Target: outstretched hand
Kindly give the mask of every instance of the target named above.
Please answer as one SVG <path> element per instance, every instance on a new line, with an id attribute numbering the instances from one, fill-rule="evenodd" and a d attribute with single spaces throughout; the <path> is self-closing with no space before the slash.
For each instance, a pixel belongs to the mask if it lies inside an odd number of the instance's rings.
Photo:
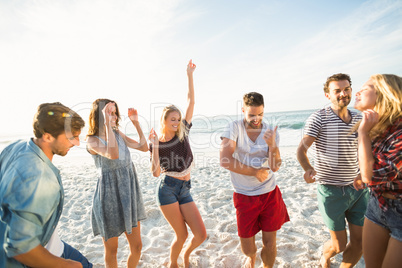
<path id="1" fill-rule="evenodd" d="M 110 102 L 105 105 L 105 106 L 102 110 L 103 115 L 105 122 L 103 123 L 108 124 L 110 124 L 111 120 L 113 120 L 112 115 L 113 112 L 116 112 L 116 107 L 114 102 Z"/>
<path id="2" fill-rule="evenodd" d="M 192 60 L 190 60 L 187 66 L 187 73 L 188 75 L 193 74 L 194 70 L 195 70 L 196 66 L 193 62 L 192 64 Z"/>
<path id="3" fill-rule="evenodd" d="M 159 144 L 159 140 L 157 135 L 154 129 L 152 128 L 149 135 L 149 140 L 154 146 Z"/>
<path id="4" fill-rule="evenodd" d="M 273 129 L 275 130 L 267 129 L 267 130 L 264 134 L 263 138 L 269 147 L 275 147 L 276 145 L 276 135 L 278 126 L 277 126 Z"/>
<path id="5" fill-rule="evenodd" d="M 377 124 L 379 120 L 379 116 L 378 113 L 371 109 L 369 109 L 362 112 L 362 120 L 359 126 L 358 131 L 358 132 L 363 133 L 369 133 L 372 128 Z"/>
<path id="6" fill-rule="evenodd" d="M 128 115 L 131 121 L 137 121 L 138 123 L 138 112 L 137 110 L 133 108 L 129 108 L 128 111 Z"/>

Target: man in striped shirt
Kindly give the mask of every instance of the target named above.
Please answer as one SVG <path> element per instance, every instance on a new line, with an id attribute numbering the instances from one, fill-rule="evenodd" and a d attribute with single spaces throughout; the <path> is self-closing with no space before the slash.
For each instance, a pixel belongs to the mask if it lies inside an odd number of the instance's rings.
<path id="1" fill-rule="evenodd" d="M 323 245 L 323 254 L 320 260 L 321 267 L 330 267 L 330 258 L 343 251 L 343 259 L 340 267 L 353 267 L 360 259 L 362 255 L 362 230 L 367 202 L 369 194 L 361 180 L 359 172 L 357 154 L 357 133 L 352 130 L 353 126 L 361 119 L 360 115 L 347 109 L 347 105 L 350 103 L 352 94 L 351 79 L 347 74 L 338 73 L 328 77 L 324 87 L 325 96 L 332 104 L 312 114 L 307 121 L 304 130 L 304 135 L 297 150 L 297 158 L 305 172 L 304 178 L 307 183 L 317 182 L 317 191 L 318 207 L 332 238 Z M 314 168 L 310 163 L 306 152 L 314 142 L 315 149 Z M 347 220 L 350 234 L 350 240 L 348 244 L 345 219 Z"/>

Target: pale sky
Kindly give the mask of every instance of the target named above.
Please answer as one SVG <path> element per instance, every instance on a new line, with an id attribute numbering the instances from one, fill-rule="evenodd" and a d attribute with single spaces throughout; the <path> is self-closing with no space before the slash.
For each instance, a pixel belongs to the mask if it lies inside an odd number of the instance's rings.
<path id="1" fill-rule="evenodd" d="M 0 86 L 2 94 L 0 101 L 1 123 L 0 135 L 30 133 L 33 116 L 39 103 L 59 101 L 77 111 L 87 122 L 90 105 L 96 98 L 109 98 L 115 100 L 124 114 L 129 106 L 138 109 L 143 121 L 159 119 L 161 111 L 156 108 L 169 104 L 174 104 L 185 110 L 187 91 L 186 65 L 190 58 L 198 66 L 194 74 L 196 95 L 195 114 L 208 116 L 219 115 L 233 115 L 239 113 L 239 102 L 245 92 L 256 91 L 265 95 L 266 112 L 300 110 L 320 108 L 329 103 L 323 94 L 322 85 L 328 76 L 340 72 L 349 73 L 352 78 L 354 94 L 373 73 L 389 73 L 402 75 L 402 1 L 393 0 L 387 1 L 319 1 L 255 0 L 251 1 L 187 0 L 72 0 L 24 1 L 0 0 Z"/>

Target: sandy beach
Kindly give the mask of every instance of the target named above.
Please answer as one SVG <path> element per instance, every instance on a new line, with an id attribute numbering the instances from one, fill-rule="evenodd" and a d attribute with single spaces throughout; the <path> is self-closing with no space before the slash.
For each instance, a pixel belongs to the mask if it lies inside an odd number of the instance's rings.
<path id="1" fill-rule="evenodd" d="M 237 233 L 235 211 L 232 200 L 233 190 L 230 180 L 229 172 L 219 166 L 218 157 L 219 151 L 203 153 L 202 159 L 198 154 L 195 168 L 192 172 L 192 195 L 199 209 L 205 223 L 208 235 L 207 240 L 193 252 L 191 259 L 192 267 L 224 267 L 233 268 L 242 267 L 247 258 L 241 252 L 239 240 Z M 277 173 L 277 183 L 280 188 L 290 216 L 291 221 L 285 224 L 277 234 L 277 250 L 276 267 L 317 267 L 322 250 L 323 243 L 329 239 L 329 234 L 321 219 L 317 206 L 316 195 L 316 184 L 306 184 L 302 178 L 303 172 L 296 159 L 295 153 L 296 147 L 283 147 L 281 151 L 283 162 L 282 166 Z M 61 238 L 78 249 L 97 267 L 103 267 L 103 245 L 101 237 L 94 237 L 92 233 L 90 218 L 93 194 L 96 186 L 96 170 L 91 155 L 69 153 L 66 157 L 55 157 L 54 162 L 61 172 L 65 191 L 65 202 L 62 217 L 59 223 L 59 230 Z M 141 161 L 134 161 L 142 189 L 143 197 L 148 218 L 141 223 L 141 229 L 143 245 L 142 256 L 138 267 L 163 267 L 168 262 L 169 252 L 169 247 L 174 235 L 173 231 L 161 213 L 155 202 L 155 189 L 158 179 L 151 176 L 146 159 L 150 159 L 148 153 L 141 153 Z M 130 250 L 123 234 L 119 239 L 118 262 L 120 267 L 126 267 L 126 258 Z M 339 254 L 331 260 L 334 267 L 339 267 L 342 258 Z M 256 237 L 257 247 L 261 248 L 261 232 Z M 364 260 L 362 258 L 356 267 L 360 268 L 364 267 Z M 263 267 L 258 255 L 256 267 Z M 191 238 L 191 230 L 188 237 Z"/>

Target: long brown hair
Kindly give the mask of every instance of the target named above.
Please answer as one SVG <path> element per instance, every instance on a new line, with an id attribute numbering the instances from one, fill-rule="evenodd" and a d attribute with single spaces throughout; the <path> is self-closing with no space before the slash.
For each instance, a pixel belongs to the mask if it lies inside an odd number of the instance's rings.
<path id="1" fill-rule="evenodd" d="M 89 127 L 87 136 L 90 136 L 95 135 L 95 136 L 99 135 L 101 127 L 102 129 L 104 125 L 104 117 L 102 111 L 106 105 L 107 104 L 111 102 L 115 103 L 116 111 L 116 128 L 120 127 L 119 126 L 120 115 L 117 103 L 109 99 L 98 99 L 94 101 L 92 105 L 92 109 L 89 116 Z"/>

